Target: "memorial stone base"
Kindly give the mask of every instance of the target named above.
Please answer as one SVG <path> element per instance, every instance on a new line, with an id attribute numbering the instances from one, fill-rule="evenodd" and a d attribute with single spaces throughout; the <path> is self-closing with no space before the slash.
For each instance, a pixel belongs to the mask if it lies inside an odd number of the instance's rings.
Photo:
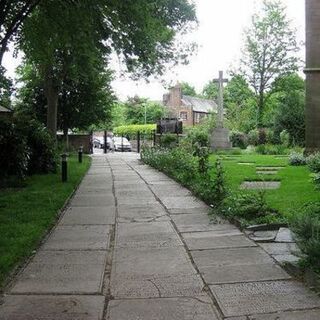
<path id="1" fill-rule="evenodd" d="M 215 128 L 212 133 L 210 141 L 211 147 L 211 149 L 214 151 L 218 150 L 231 149 L 232 147 L 232 145 L 229 138 L 229 129 L 225 128 Z"/>

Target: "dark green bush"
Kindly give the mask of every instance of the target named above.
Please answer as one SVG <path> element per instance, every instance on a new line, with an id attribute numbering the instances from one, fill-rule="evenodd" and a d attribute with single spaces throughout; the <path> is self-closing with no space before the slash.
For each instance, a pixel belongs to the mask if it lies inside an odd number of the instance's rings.
<path id="1" fill-rule="evenodd" d="M 306 256 L 306 261 L 311 265 L 319 269 L 320 267 L 320 203 L 312 203 L 305 206 L 302 211 L 293 216 L 291 223 L 291 230 L 295 233 L 296 237 L 297 243 L 301 250 Z"/>
<path id="2" fill-rule="evenodd" d="M 1 187 L 3 187 L 6 182 L 9 178 L 16 177 L 19 179 L 23 179 L 27 173 L 28 167 L 28 163 L 30 158 L 30 154 L 29 149 L 27 145 L 27 141 L 26 137 L 22 136 L 17 129 L 16 125 L 10 120 L 1 119 L 0 123 L 0 173 Z"/>
<path id="3" fill-rule="evenodd" d="M 302 153 L 292 152 L 290 155 L 289 160 L 289 164 L 292 166 L 302 166 L 306 165 L 306 159 Z"/>
<path id="4" fill-rule="evenodd" d="M 177 135 L 173 134 L 165 134 L 160 137 L 160 146 L 164 148 L 173 148 L 177 146 L 178 144 L 178 139 Z"/>
<path id="5" fill-rule="evenodd" d="M 230 137 L 230 141 L 232 142 L 232 146 L 235 147 L 241 148 L 242 149 L 246 149 L 248 145 L 248 138 L 246 134 L 245 133 L 236 131 L 232 131 Z"/>
<path id="6" fill-rule="evenodd" d="M 263 145 L 258 145 L 255 150 L 258 154 L 267 155 L 284 155 L 289 153 L 289 150 L 283 145 L 261 144 Z"/>

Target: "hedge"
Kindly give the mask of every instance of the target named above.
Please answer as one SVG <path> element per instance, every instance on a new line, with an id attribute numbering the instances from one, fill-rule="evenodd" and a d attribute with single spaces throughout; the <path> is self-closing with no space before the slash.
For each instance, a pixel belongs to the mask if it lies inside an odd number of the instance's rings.
<path id="1" fill-rule="evenodd" d="M 113 133 L 118 136 L 126 136 L 130 138 L 136 138 L 138 132 L 140 132 L 142 134 L 149 135 L 151 139 L 151 135 L 154 130 L 156 130 L 156 124 L 147 124 L 145 125 L 128 125 L 116 127 L 113 129 Z"/>

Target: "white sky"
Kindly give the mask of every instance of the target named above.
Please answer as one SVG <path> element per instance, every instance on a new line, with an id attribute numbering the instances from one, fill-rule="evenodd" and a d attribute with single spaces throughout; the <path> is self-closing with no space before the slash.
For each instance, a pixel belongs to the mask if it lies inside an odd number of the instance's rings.
<path id="1" fill-rule="evenodd" d="M 162 78 L 168 83 L 172 83 L 185 81 L 195 86 L 199 92 L 211 78 L 217 78 L 219 69 L 227 71 L 231 65 L 236 65 L 239 56 L 243 41 L 243 29 L 250 24 L 250 20 L 253 13 L 261 4 L 263 0 L 194 0 L 196 5 L 199 24 L 198 28 L 193 34 L 189 36 L 193 41 L 197 42 L 199 46 L 197 56 L 192 57 L 189 65 L 185 66 L 180 66 L 171 71 Z M 155 100 L 161 100 L 165 90 L 160 80 L 153 80 L 149 83 L 142 81 L 131 81 L 127 79 L 116 79 L 113 83 L 113 87 L 118 97 L 123 100 L 130 96 L 137 95 Z M 305 0 L 282 0 L 287 7 L 287 11 L 289 18 L 293 20 L 293 24 L 298 30 L 298 37 L 299 41 L 304 41 L 305 37 Z M 6 53 L 4 61 L 4 65 L 8 71 L 8 75 L 14 78 L 14 71 L 19 62 L 19 59 L 13 59 L 11 53 Z M 301 55 L 304 59 L 304 47 L 302 46 Z"/>

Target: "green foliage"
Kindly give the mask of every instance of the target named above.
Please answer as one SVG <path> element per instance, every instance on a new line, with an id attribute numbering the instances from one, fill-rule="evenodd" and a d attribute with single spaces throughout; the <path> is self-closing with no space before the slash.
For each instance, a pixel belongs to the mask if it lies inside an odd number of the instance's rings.
<path id="1" fill-rule="evenodd" d="M 166 116 L 167 112 L 166 108 L 162 105 L 156 102 L 152 102 L 145 98 L 141 98 L 136 96 L 128 99 L 124 104 L 124 110 L 125 124 L 145 124 L 155 123 L 162 118 Z"/>
<path id="2" fill-rule="evenodd" d="M 289 160 L 289 164 L 292 166 L 302 166 L 306 165 L 306 161 L 307 162 L 305 157 L 302 153 L 292 152 L 290 155 Z"/>
<path id="3" fill-rule="evenodd" d="M 210 155 L 208 147 L 197 147 L 197 151 L 196 152 L 198 156 L 199 160 L 198 159 L 199 165 L 199 169 L 198 167 L 199 173 L 203 175 L 208 174 L 209 162 L 209 155 Z"/>
<path id="4" fill-rule="evenodd" d="M 7 78 L 5 75 L 5 70 L 0 64 L 0 106 L 5 107 L 10 109 L 11 105 L 11 103 L 10 99 L 13 91 L 13 87 L 11 79 Z"/>
<path id="5" fill-rule="evenodd" d="M 244 226 L 251 224 L 256 224 L 269 223 L 277 219 L 281 219 L 278 213 L 267 204 L 265 190 L 260 190 L 254 194 L 250 193 L 250 194 L 238 192 L 225 199 L 221 208 L 221 213 L 226 217 L 230 219 L 236 219 Z"/>
<path id="6" fill-rule="evenodd" d="M 306 256 L 305 259 L 310 265 L 315 267 L 319 269 L 320 267 L 320 207 L 319 203 L 310 203 L 304 207 L 302 211 L 294 215 L 291 222 L 291 230 L 295 233 L 296 237 L 297 243 L 301 250 Z"/>
<path id="7" fill-rule="evenodd" d="M 236 131 L 232 131 L 230 137 L 230 141 L 232 142 L 232 146 L 235 147 L 241 148 L 242 149 L 246 149 L 248 145 L 248 138 L 246 134 L 242 132 Z"/>
<path id="8" fill-rule="evenodd" d="M 214 206 L 219 207 L 226 197 L 228 193 L 226 186 L 225 175 L 225 173 L 221 162 L 218 158 L 215 163 L 215 168 L 214 175 L 215 173 L 213 188 L 212 192 L 214 199 Z"/>
<path id="9" fill-rule="evenodd" d="M 259 131 L 256 129 L 252 130 L 248 133 L 248 144 L 253 146 L 257 146 L 259 143 Z"/>
<path id="10" fill-rule="evenodd" d="M 257 127 L 263 127 L 263 119 L 266 103 L 266 94 L 275 78 L 294 71 L 298 69 L 298 59 L 296 54 L 299 49 L 296 38 L 296 31 L 291 27 L 291 23 L 286 14 L 286 9 L 280 1 L 276 0 L 264 0 L 261 12 L 254 14 L 252 18 L 252 24 L 245 32 L 246 39 L 241 62 L 241 72 L 254 89 L 257 96 Z"/>
<path id="11" fill-rule="evenodd" d="M 15 176 L 19 179 L 24 179 L 28 169 L 29 154 L 29 150 L 26 142 L 26 137 L 22 136 L 16 128 L 16 125 L 12 121 L 4 120 L 0 120 L 0 168 L 1 166 L 0 175 L 0 187 L 3 187 L 9 181 L 7 181 L 10 176 Z"/>
<path id="12" fill-rule="evenodd" d="M 258 145 L 255 149 L 256 153 L 264 155 L 286 155 L 290 153 L 290 149 L 289 149 L 283 145 L 264 144 L 260 145 Z"/>
<path id="13" fill-rule="evenodd" d="M 178 139 L 177 135 L 168 133 L 168 134 L 161 135 L 160 140 L 160 146 L 164 148 L 168 148 L 170 149 L 176 147 L 178 144 Z"/>
<path id="14" fill-rule="evenodd" d="M 290 142 L 290 135 L 288 131 L 287 130 L 283 130 L 282 132 L 281 130 L 280 136 L 280 140 L 281 144 L 287 147 L 289 146 Z"/>
<path id="15" fill-rule="evenodd" d="M 134 139 L 137 137 L 138 132 L 139 132 L 144 135 L 149 136 L 151 140 L 151 136 L 154 130 L 156 130 L 156 125 L 154 124 L 148 124 L 146 125 L 134 125 L 120 126 L 113 129 L 113 133 L 118 136 L 125 136 Z"/>
<path id="16" fill-rule="evenodd" d="M 307 160 L 307 164 L 310 170 L 315 173 L 320 173 L 320 152 L 315 153 L 307 157 L 306 162 Z"/>
<path id="17" fill-rule="evenodd" d="M 218 85 L 217 83 L 213 81 L 209 81 L 204 87 L 201 94 L 203 98 L 211 100 L 217 100 L 218 96 Z"/>
<path id="18" fill-rule="evenodd" d="M 179 85 L 181 86 L 182 94 L 185 95 L 196 97 L 197 95 L 197 93 L 194 87 L 188 83 L 187 82 L 183 82 Z"/>

